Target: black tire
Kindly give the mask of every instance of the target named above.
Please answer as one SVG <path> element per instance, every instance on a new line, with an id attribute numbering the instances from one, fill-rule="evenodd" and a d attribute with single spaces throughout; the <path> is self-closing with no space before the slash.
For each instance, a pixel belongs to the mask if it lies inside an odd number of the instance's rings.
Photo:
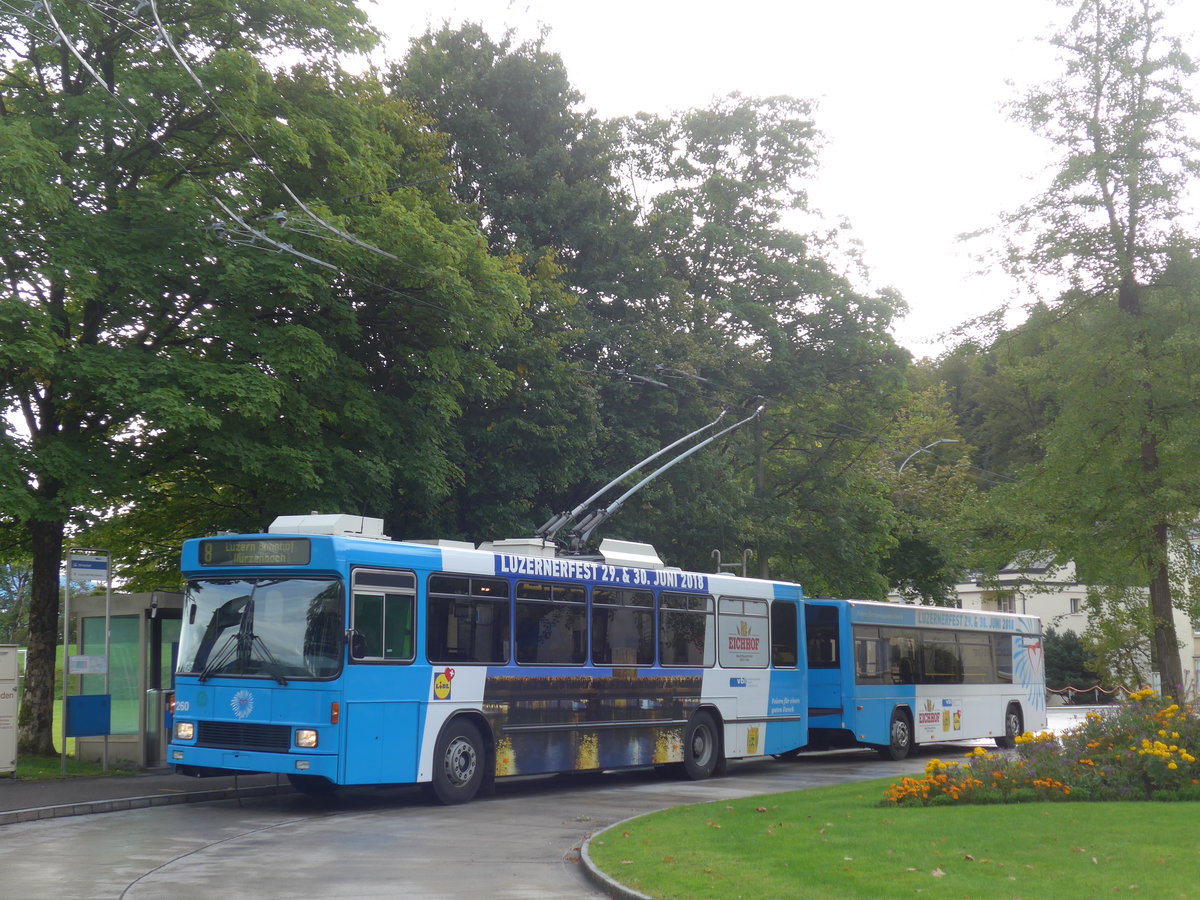
<path id="1" fill-rule="evenodd" d="M 311 797 L 328 797 L 333 795 L 339 786 L 324 776 L 314 775 L 288 774 L 288 780 L 298 792 Z"/>
<path id="2" fill-rule="evenodd" d="M 461 717 L 453 720 L 444 727 L 435 746 L 431 787 L 438 800 L 447 806 L 468 802 L 476 796 L 484 780 L 485 763 L 487 757 L 478 727 L 467 719 Z"/>
<path id="3" fill-rule="evenodd" d="M 1023 718 L 1019 705 L 1014 703 L 1009 705 L 1006 710 L 1004 719 L 1005 733 L 1003 737 L 997 737 L 993 740 L 999 749 L 1011 749 L 1016 746 L 1016 737 L 1023 733 Z"/>
<path id="4" fill-rule="evenodd" d="M 906 759 L 913 747 L 913 730 L 912 721 L 907 711 L 897 707 L 892 713 L 889 725 L 889 744 L 879 748 L 878 752 L 883 759 L 898 761 Z"/>
<path id="5" fill-rule="evenodd" d="M 721 741 L 713 717 L 707 712 L 701 711 L 692 716 L 685 730 L 683 751 L 684 759 L 683 763 L 685 772 L 690 779 L 701 780 L 711 777 L 717 770 L 721 759 Z"/>

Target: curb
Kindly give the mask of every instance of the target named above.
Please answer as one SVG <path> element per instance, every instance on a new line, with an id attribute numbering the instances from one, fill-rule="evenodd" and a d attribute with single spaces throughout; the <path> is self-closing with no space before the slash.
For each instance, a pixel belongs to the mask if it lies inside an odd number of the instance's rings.
<path id="1" fill-rule="evenodd" d="M 199 791 L 192 791 L 90 801 L 6 811 L 0 811 L 0 826 L 41 820 L 180 804 L 261 796 L 295 791 L 290 785 L 277 784 L 242 788 L 230 787 Z"/>
<path id="2" fill-rule="evenodd" d="M 614 823 L 603 830 L 587 837 L 580 846 L 580 859 L 584 874 L 592 883 L 620 900 L 655 900 L 652 896 L 637 891 L 617 881 L 598 868 L 592 861 L 589 851 L 589 845 L 594 838 L 613 830 L 626 823 L 645 816 L 652 813 L 642 813 Z"/>

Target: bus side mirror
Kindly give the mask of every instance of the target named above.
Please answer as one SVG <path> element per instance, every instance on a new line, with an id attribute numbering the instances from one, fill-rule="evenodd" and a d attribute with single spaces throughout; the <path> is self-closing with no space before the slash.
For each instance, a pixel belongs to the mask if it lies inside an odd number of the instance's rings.
<path id="1" fill-rule="evenodd" d="M 350 655 L 352 659 L 361 659 L 365 657 L 366 653 L 366 644 L 364 636 L 357 629 L 352 629 L 347 632 L 347 639 L 350 650 Z"/>

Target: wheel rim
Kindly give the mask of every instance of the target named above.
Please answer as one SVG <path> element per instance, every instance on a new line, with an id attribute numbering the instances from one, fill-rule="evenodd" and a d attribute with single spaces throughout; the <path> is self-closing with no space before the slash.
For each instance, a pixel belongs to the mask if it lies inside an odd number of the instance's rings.
<path id="1" fill-rule="evenodd" d="M 690 746 L 692 758 L 699 766 L 706 766 L 711 758 L 714 748 L 714 743 L 711 731 L 707 726 L 702 724 L 696 727 L 693 733 Z"/>
<path id="2" fill-rule="evenodd" d="M 456 786 L 461 786 L 469 783 L 475 772 L 477 761 L 476 749 L 471 742 L 462 736 L 452 739 L 447 747 L 444 759 L 444 770 L 448 782 Z"/>
<path id="3" fill-rule="evenodd" d="M 1008 718 L 1007 729 L 1007 736 L 1010 738 L 1016 737 L 1020 732 L 1021 727 L 1019 715 L 1015 712 L 1011 712 Z"/>
<path id="4" fill-rule="evenodd" d="M 898 716 L 893 720 L 891 732 L 892 744 L 894 747 L 901 748 L 908 746 L 910 738 L 907 721 L 903 716 Z"/>

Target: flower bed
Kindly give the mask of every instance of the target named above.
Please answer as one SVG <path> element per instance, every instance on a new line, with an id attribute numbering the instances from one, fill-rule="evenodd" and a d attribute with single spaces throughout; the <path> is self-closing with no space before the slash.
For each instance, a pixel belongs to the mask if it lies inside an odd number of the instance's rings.
<path id="1" fill-rule="evenodd" d="M 927 806 L 956 803 L 1003 803 L 1033 801 L 1096 800 L 1200 800 L 1200 765 L 1195 754 L 1200 751 L 1200 716 L 1193 705 L 1166 704 L 1151 688 L 1132 694 L 1124 704 L 1105 714 L 1089 713 L 1082 724 L 1057 736 L 1046 732 L 1017 736 L 1015 756 L 978 747 L 967 753 L 963 761 L 930 760 L 922 778 L 904 778 L 890 787 L 883 798 L 886 804 Z"/>

